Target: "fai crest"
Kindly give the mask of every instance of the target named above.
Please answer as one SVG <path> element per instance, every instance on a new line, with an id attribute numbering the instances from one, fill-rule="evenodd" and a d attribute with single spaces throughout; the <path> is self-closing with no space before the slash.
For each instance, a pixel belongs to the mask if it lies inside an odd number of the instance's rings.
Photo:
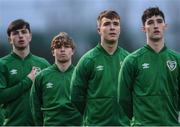
<path id="1" fill-rule="evenodd" d="M 167 63 L 167 65 L 170 71 L 172 71 L 176 68 L 177 64 L 176 61 L 174 61 L 168 60 Z"/>

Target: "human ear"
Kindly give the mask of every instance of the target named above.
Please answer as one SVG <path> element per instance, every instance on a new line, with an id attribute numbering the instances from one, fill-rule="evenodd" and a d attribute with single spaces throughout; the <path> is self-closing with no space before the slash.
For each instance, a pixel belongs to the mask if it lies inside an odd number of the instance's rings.
<path id="1" fill-rule="evenodd" d="M 145 26 L 142 26 L 141 29 L 141 31 L 146 33 Z"/>
<path id="2" fill-rule="evenodd" d="M 10 37 L 8 37 L 8 40 L 10 44 L 14 44 L 13 43 Z"/>
<path id="3" fill-rule="evenodd" d="M 97 30 L 97 31 L 100 35 L 100 29 L 98 25 Z"/>

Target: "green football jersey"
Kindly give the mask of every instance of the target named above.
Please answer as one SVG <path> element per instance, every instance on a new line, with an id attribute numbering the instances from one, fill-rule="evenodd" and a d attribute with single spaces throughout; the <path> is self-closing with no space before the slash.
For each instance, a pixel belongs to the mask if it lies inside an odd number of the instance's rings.
<path id="1" fill-rule="evenodd" d="M 71 102 L 70 99 L 70 86 L 71 78 L 74 68 L 73 64 L 64 72 L 60 71 L 56 64 L 55 64 L 42 71 L 36 78 L 33 86 L 31 92 L 31 100 L 33 116 L 35 121 L 36 125 L 53 126 L 80 126 L 82 123 L 82 117 L 78 110 L 75 107 Z"/>
<path id="2" fill-rule="evenodd" d="M 97 46 L 85 54 L 80 60 L 77 65 L 72 77 L 71 88 L 71 99 L 78 109 L 83 115 L 83 119 L 84 125 L 92 125 L 96 126 L 111 125 L 120 125 L 120 119 L 117 100 L 117 95 L 118 75 L 121 64 L 126 56 L 128 55 L 128 52 L 123 49 L 118 47 L 116 51 L 115 51 L 113 55 L 109 55 L 99 43 Z"/>
<path id="3" fill-rule="evenodd" d="M 22 59 L 17 55 L 14 53 L 12 53 L 0 59 L 0 103 L 2 106 L 4 113 L 4 117 L 5 117 L 3 125 L 12 126 L 19 126 L 34 125 L 30 108 L 29 97 L 30 92 L 30 88 L 32 84 L 32 80 L 27 77 L 27 76 L 31 71 L 33 66 L 35 66 L 39 71 L 49 66 L 49 63 L 43 58 L 38 57 L 30 53 L 28 56 L 23 59 Z"/>
<path id="4" fill-rule="evenodd" d="M 121 107 L 120 108 L 124 111 L 131 121 L 131 125 L 156 126 L 160 126 L 170 125 L 168 126 L 174 125 L 172 126 L 178 125 L 178 116 L 179 104 L 178 104 L 180 92 L 180 54 L 174 51 L 169 49 L 165 46 L 159 53 L 156 53 L 148 44 L 128 56 L 125 60 L 123 64 L 119 75 L 118 92 L 118 99 Z"/>

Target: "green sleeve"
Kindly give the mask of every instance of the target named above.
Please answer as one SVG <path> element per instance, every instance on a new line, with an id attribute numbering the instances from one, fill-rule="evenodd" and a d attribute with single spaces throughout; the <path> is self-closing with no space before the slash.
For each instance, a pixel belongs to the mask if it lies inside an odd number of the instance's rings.
<path id="1" fill-rule="evenodd" d="M 125 114 L 129 120 L 122 121 L 123 123 L 123 124 L 127 125 L 131 124 L 129 122 L 131 119 L 133 114 L 133 110 L 132 97 L 133 82 L 135 79 L 135 68 L 133 64 L 135 64 L 135 62 L 133 60 L 126 58 L 123 64 L 122 65 L 121 69 L 119 73 L 118 82 L 118 100 L 120 108 L 121 109 L 124 114 L 125 112 Z"/>
<path id="2" fill-rule="evenodd" d="M 42 100 L 42 96 L 41 92 L 42 94 L 41 90 L 42 91 L 40 87 L 41 82 L 40 77 L 41 72 L 38 76 L 37 74 L 37 77 L 36 77 L 31 89 L 30 96 L 30 103 L 33 119 L 34 119 L 35 125 L 40 126 L 44 125 L 43 124 L 43 114 L 41 110 Z"/>
<path id="3" fill-rule="evenodd" d="M 86 104 L 86 97 L 87 93 L 88 81 L 90 77 L 90 70 L 92 69 L 90 69 L 92 65 L 92 60 L 88 59 L 81 59 L 77 65 L 73 73 L 71 83 L 71 102 L 74 103 L 74 104 L 81 114 L 85 113 L 84 112 L 84 111 Z"/>
<path id="4" fill-rule="evenodd" d="M 13 100 L 17 98 L 23 94 L 29 89 L 30 89 L 30 88 L 32 84 L 32 80 L 27 77 L 25 77 L 25 78 L 20 81 L 22 82 L 20 82 L 15 85 L 11 87 L 7 87 L 6 74 L 5 72 L 7 72 L 5 68 L 5 65 L 4 67 L 1 63 L 0 66 L 0 104 L 6 103 Z"/>

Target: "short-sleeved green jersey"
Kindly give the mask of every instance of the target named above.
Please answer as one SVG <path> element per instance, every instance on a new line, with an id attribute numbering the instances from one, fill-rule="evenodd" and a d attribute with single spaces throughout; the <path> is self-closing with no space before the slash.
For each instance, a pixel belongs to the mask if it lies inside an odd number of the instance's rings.
<path id="1" fill-rule="evenodd" d="M 130 119 L 132 119 L 131 123 L 132 125 L 157 126 L 162 125 L 160 126 L 169 125 L 178 125 L 178 107 L 179 107 L 178 103 L 180 91 L 179 87 L 180 83 L 180 54 L 174 51 L 169 49 L 165 46 L 159 53 L 156 53 L 148 44 L 128 56 L 125 60 L 123 64 L 119 75 L 118 92 L 118 99 L 121 107 Z M 132 111 L 131 114 L 127 112 Z"/>
<path id="2" fill-rule="evenodd" d="M 64 72 L 60 71 L 56 64 L 54 64 L 41 72 L 36 78 L 34 84 L 33 84 L 30 97 L 31 97 L 31 100 L 33 115 L 36 125 L 55 126 L 80 126 L 82 123 L 82 117 L 78 110 L 75 107 L 71 102 L 70 99 L 70 84 L 72 75 L 74 68 L 73 64 Z"/>
<path id="3" fill-rule="evenodd" d="M 19 126 L 34 125 L 31 113 L 29 100 L 30 88 L 32 84 L 32 81 L 27 76 L 31 71 L 33 66 L 37 67 L 37 69 L 41 70 L 49 66 L 49 63 L 43 58 L 38 57 L 30 53 L 28 56 L 23 59 L 22 59 L 17 55 L 14 53 L 12 53 L 0 59 L 0 103 L 2 106 L 4 113 L 5 118 L 4 121 L 3 125 L 13 126 Z"/>
<path id="4" fill-rule="evenodd" d="M 115 51 L 113 55 L 109 55 L 99 43 L 97 46 L 85 54 L 80 60 L 77 65 L 72 77 L 71 88 L 71 101 L 75 104 L 78 109 L 83 115 L 83 119 L 84 125 L 93 125 L 97 126 L 110 125 L 120 125 L 118 106 L 117 99 L 117 95 L 118 75 L 121 64 L 126 56 L 128 55 L 128 52 L 123 49 L 118 47 L 116 51 Z"/>

